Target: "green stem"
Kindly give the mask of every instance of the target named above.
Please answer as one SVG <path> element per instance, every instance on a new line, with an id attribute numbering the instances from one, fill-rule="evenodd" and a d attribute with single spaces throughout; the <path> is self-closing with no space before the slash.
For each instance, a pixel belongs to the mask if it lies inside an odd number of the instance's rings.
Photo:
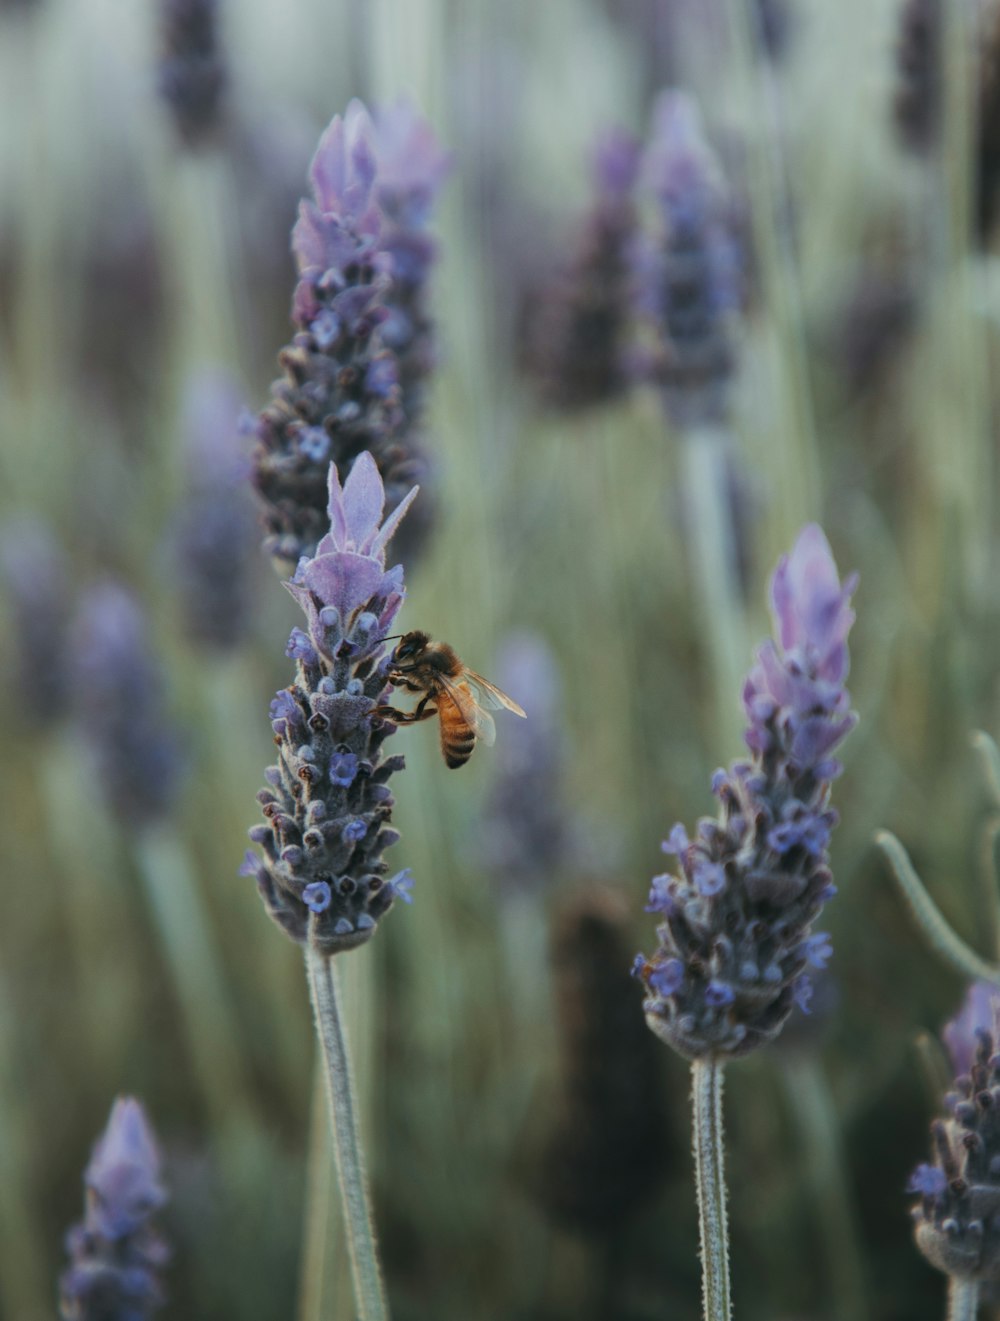
<path id="1" fill-rule="evenodd" d="M 724 1141 L 722 1111 L 723 1063 L 710 1057 L 692 1061 L 693 1138 L 701 1248 L 704 1321 L 731 1321 L 731 1308 L 728 1251 L 728 1235 L 724 1165 Z"/>
<path id="2" fill-rule="evenodd" d="M 914 870 L 905 850 L 897 838 L 887 831 L 879 831 L 874 840 L 886 855 L 896 879 L 918 923 L 934 951 L 969 980 L 985 980 L 1000 986 L 1000 968 L 984 960 L 956 934 L 934 903 Z"/>
<path id="3" fill-rule="evenodd" d="M 975 1321 L 978 1308 L 979 1286 L 978 1282 L 962 1280 L 952 1277 L 949 1286 L 947 1321 Z"/>
<path id="4" fill-rule="evenodd" d="M 338 977 L 332 958 L 323 954 L 309 942 L 306 947 L 306 963 L 316 1027 L 323 1055 L 329 1122 L 344 1212 L 359 1321 L 386 1321 L 389 1315 L 384 1293 L 357 1124 L 357 1110 L 346 1039 L 339 1001 Z"/>

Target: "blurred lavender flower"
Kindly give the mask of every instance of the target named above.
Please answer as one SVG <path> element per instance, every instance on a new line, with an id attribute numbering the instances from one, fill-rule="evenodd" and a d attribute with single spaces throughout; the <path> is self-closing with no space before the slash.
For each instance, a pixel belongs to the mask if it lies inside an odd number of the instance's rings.
<path id="1" fill-rule="evenodd" d="M 427 468 L 403 405 L 419 410 L 422 384 L 433 360 L 423 287 L 434 250 L 424 230 L 430 206 L 446 164 L 428 126 L 404 106 L 387 113 L 377 130 L 361 102 L 352 101 L 344 118 L 335 117 L 321 139 L 309 171 L 315 200 L 302 202 L 292 244 L 300 275 L 293 302 L 293 319 L 299 331 L 278 357 L 286 376 L 272 385 L 273 400 L 258 417 L 253 480 L 264 506 L 265 546 L 280 568 L 292 568 L 302 555 L 311 555 L 324 530 L 327 470 L 332 460 L 345 478 L 355 457 L 365 449 L 374 456 L 392 509 Z"/>
<path id="2" fill-rule="evenodd" d="M 661 1187 L 669 1161 L 661 1053 L 636 1015 L 627 968 L 627 912 L 620 895 L 606 888 L 580 891 L 557 914 L 551 944 L 555 1006 L 559 1033 L 560 1084 L 553 1126 L 536 1161 L 532 1161 L 538 1199 L 556 1221 L 584 1234 L 614 1236 L 620 1233 L 622 1222 L 636 1215 Z"/>
<path id="3" fill-rule="evenodd" d="M 975 166 L 976 216 L 979 238 L 984 243 L 988 241 L 995 226 L 1000 200 L 1000 10 L 994 8 L 983 17 L 978 86 L 978 116 Z"/>
<path id="4" fill-rule="evenodd" d="M 105 795 L 122 822 L 132 827 L 145 825 L 169 813 L 176 796 L 181 765 L 177 742 L 168 727 L 163 708 L 163 678 L 150 646 L 146 621 L 132 596 L 117 584 L 110 583 L 91 589 L 80 603 L 76 625 L 74 677 L 79 718 Z"/>
<path id="5" fill-rule="evenodd" d="M 158 79 L 160 94 L 170 110 L 180 139 L 188 147 L 200 147 L 213 137 L 220 124 L 222 100 L 227 82 L 225 65 L 219 46 L 217 27 L 218 0 L 160 0 L 161 50 Z"/>
<path id="6" fill-rule="evenodd" d="M 254 512 L 245 484 L 246 471 L 240 423 L 241 403 L 232 383 L 222 376 L 205 374 L 189 384 L 183 429 L 186 446 L 186 480 L 173 536 L 185 626 L 191 639 L 223 652 L 234 649 L 247 637 L 251 620 L 253 572 L 259 557 L 259 536 Z"/>
<path id="7" fill-rule="evenodd" d="M 169 1255 L 165 1242 L 149 1221 L 168 1198 L 159 1180 L 160 1160 L 153 1134 L 139 1101 L 123 1096 L 115 1101 L 106 1129 L 96 1144 L 84 1176 L 86 1203 L 84 1221 L 68 1232 L 66 1244 L 71 1264 L 60 1280 L 62 1321 L 143 1321 L 163 1304 L 159 1273 Z"/>
<path id="8" fill-rule="evenodd" d="M 649 317 L 658 341 L 656 350 L 643 371 L 660 388 L 667 413 L 677 426 L 687 427 L 724 420 L 729 408 L 729 386 L 735 365 L 727 316 L 740 302 L 740 260 L 734 236 L 734 217 L 714 158 L 705 140 L 696 104 L 682 93 L 665 91 L 654 106 L 652 138 L 644 157 L 644 175 L 658 202 L 661 230 L 658 241 L 642 243 L 637 253 L 638 307 Z"/>
<path id="9" fill-rule="evenodd" d="M 633 195 L 639 157 L 638 146 L 630 135 L 614 129 L 603 136 L 595 148 L 592 168 L 594 197 L 569 259 L 539 298 L 528 363 L 538 378 L 544 400 L 553 407 L 572 410 L 601 404 L 620 395 L 629 383 L 623 351 L 631 320 L 629 255 L 637 223 Z"/>
<path id="10" fill-rule="evenodd" d="M 941 0 L 904 0 L 900 11 L 897 47 L 897 84 L 893 108 L 896 130 L 902 144 L 914 153 L 926 153 L 936 146 L 941 130 L 942 102 L 943 16 Z"/>
<path id="11" fill-rule="evenodd" d="M 481 838 L 482 860 L 502 891 L 535 890 L 550 886 L 572 855 L 570 822 L 560 796 L 560 785 L 566 757 L 559 709 L 560 683 L 555 660 L 545 641 L 534 635 L 526 633 L 510 636 L 497 657 L 496 674 L 501 687 L 517 693 L 531 713 L 531 721 L 520 722 L 496 748 L 494 779 L 485 804 Z"/>
<path id="12" fill-rule="evenodd" d="M 34 729 L 50 727 L 65 716 L 70 705 L 69 576 L 65 560 L 47 528 L 41 522 L 25 519 L 5 527 L 0 545 L 0 572 L 9 609 L 9 620 L 6 635 L 10 644 L 8 709 Z"/>
<path id="13" fill-rule="evenodd" d="M 381 649 L 404 597 L 402 566 L 385 570 L 386 545 L 417 492 L 413 489 L 383 523 L 384 489 L 373 456 L 361 453 L 342 488 L 334 464 L 329 467 L 329 529 L 312 558 L 304 557 L 288 587 L 307 615 L 307 630 L 293 629 L 286 653 L 297 661 L 296 683 L 278 693 L 270 709 L 279 762 L 265 772 L 269 787 L 258 795 L 267 824 L 250 829 L 251 840 L 263 847 L 264 859 L 248 850 L 241 873 L 254 876 L 268 912 L 300 944 L 309 938 L 322 953 L 331 954 L 365 943 L 397 896 L 409 900 L 407 872 L 385 882 L 384 850 L 399 838 L 389 824 L 393 798 L 386 781 L 405 764 L 402 756 L 382 757 L 382 742 L 394 727 L 371 716 L 386 690 L 387 657 Z"/>
<path id="14" fill-rule="evenodd" d="M 848 669 L 847 635 L 855 615 L 848 605 L 857 578 L 841 583 L 826 539 L 819 527 L 811 524 L 801 532 L 791 553 L 780 560 L 771 582 L 771 601 L 779 643 L 765 642 L 745 683 L 743 701 L 749 724 L 745 737 L 752 758 L 715 773 L 712 787 L 722 806 L 718 820 L 701 819 L 694 840 L 677 824 L 662 848 L 679 859 L 679 873 L 654 877 L 647 909 L 665 917 L 657 932 L 661 943 L 651 960 L 638 957 L 635 970 L 646 986 L 645 1011 L 650 1028 L 686 1057 L 742 1055 L 776 1036 L 795 1003 L 806 1006 L 812 989 L 807 969 L 824 969 L 832 951 L 828 935 L 811 932 L 811 925 L 835 890 L 827 863 L 830 831 L 838 818 L 829 805 L 831 783 L 842 767 L 830 754 L 856 722 L 845 685 Z"/>
<path id="15" fill-rule="evenodd" d="M 944 1099 L 948 1116 L 932 1123 L 933 1163 L 919 1165 L 911 1177 L 908 1190 L 921 1196 L 913 1211 L 917 1246 L 929 1262 L 955 1279 L 969 1281 L 995 1280 L 1000 1274 L 1000 1223 L 996 1214 L 1000 1203 L 1000 1056 L 996 1053 L 1000 1015 L 1000 988 L 979 982 L 971 987 L 961 1011 L 945 1029 L 944 1037 L 957 1072 L 954 1088 Z"/>

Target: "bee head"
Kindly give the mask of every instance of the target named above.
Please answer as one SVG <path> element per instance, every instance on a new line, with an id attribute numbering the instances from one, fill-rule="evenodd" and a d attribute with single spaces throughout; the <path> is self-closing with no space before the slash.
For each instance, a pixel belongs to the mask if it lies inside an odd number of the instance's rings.
<path id="1" fill-rule="evenodd" d="M 404 634 L 393 654 L 393 662 L 406 661 L 411 661 L 417 658 L 426 648 L 430 640 L 429 635 L 423 631 L 415 630 Z"/>

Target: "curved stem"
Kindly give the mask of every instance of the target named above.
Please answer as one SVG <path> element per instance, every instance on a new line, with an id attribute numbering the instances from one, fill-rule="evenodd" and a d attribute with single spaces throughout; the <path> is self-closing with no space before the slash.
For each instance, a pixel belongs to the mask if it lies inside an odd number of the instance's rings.
<path id="1" fill-rule="evenodd" d="M 731 1321 L 731 1305 L 728 1254 L 728 1233 L 724 1168 L 724 1140 L 722 1116 L 723 1064 L 714 1058 L 705 1058 L 692 1061 L 693 1138 L 701 1249 L 704 1321 Z"/>
<path id="2" fill-rule="evenodd" d="M 961 1280 L 952 1276 L 949 1288 L 947 1321 L 975 1321 L 978 1305 L 979 1286 L 978 1282 Z"/>
<path id="3" fill-rule="evenodd" d="M 322 1050 L 329 1120 L 337 1172 L 343 1204 L 359 1321 L 387 1321 L 389 1314 L 384 1294 L 367 1184 L 361 1152 L 357 1121 L 357 1110 L 346 1039 L 340 1009 L 338 979 L 332 958 L 321 953 L 310 942 L 306 947 L 306 963 L 316 1028 Z"/>
<path id="4" fill-rule="evenodd" d="M 934 903 L 914 869 L 900 841 L 888 831 L 879 831 L 874 840 L 886 855 L 896 879 L 918 923 L 935 952 L 970 980 L 985 980 L 1000 986 L 1000 968 L 983 959 L 957 935 Z"/>

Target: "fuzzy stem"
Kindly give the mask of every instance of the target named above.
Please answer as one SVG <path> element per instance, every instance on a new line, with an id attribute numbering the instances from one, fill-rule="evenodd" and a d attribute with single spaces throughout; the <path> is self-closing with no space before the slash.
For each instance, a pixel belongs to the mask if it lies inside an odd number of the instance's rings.
<path id="1" fill-rule="evenodd" d="M 879 831 L 874 840 L 885 854 L 895 877 L 917 921 L 933 950 L 969 980 L 985 980 L 1000 986 L 1000 968 L 984 960 L 956 934 L 933 901 L 917 875 L 901 843 L 889 831 Z"/>
<path id="2" fill-rule="evenodd" d="M 951 1277 L 949 1287 L 947 1321 L 974 1321 L 977 1315 L 979 1288 L 978 1282 L 963 1280 Z"/>
<path id="3" fill-rule="evenodd" d="M 322 1049 L 330 1129 L 344 1212 L 359 1321 L 387 1321 L 389 1314 L 384 1294 L 369 1196 L 358 1134 L 357 1111 L 346 1037 L 341 1016 L 337 973 L 332 959 L 316 949 L 310 941 L 306 947 L 306 963 L 317 1033 Z"/>
<path id="4" fill-rule="evenodd" d="M 715 1058 L 709 1057 L 692 1061 L 693 1138 L 701 1249 L 704 1321 L 730 1321 L 731 1315 L 726 1198 L 724 1175 L 724 1141 L 722 1112 L 723 1063 Z"/>

